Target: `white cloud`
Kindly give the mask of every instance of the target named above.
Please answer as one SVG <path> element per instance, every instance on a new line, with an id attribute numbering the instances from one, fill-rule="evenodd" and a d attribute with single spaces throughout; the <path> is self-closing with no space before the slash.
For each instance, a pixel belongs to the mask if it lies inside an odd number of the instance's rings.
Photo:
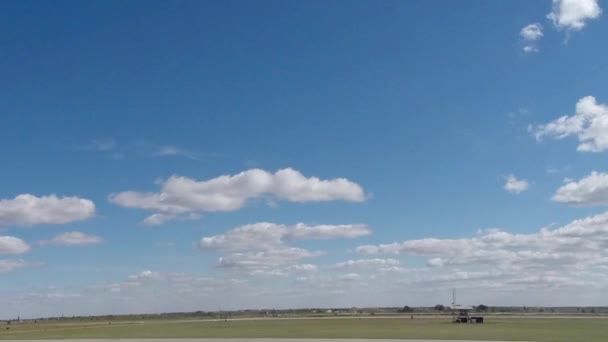
<path id="1" fill-rule="evenodd" d="M 604 173 L 592 172 L 590 175 L 578 181 L 573 181 L 571 180 L 558 189 L 552 198 L 553 201 L 573 205 L 585 206 L 604 205 L 608 205 L 608 173 Z"/>
<path id="2" fill-rule="evenodd" d="M 572 276 L 577 272 L 587 277 L 592 277 L 608 264 L 608 212 L 602 214 L 574 221 L 569 224 L 553 230 L 544 228 L 535 233 L 523 234 L 516 234 L 494 229 L 486 230 L 471 238 L 449 239 L 428 238 L 389 244 L 359 246 L 356 250 L 359 254 L 372 255 L 394 254 L 429 257 L 427 265 L 434 268 L 459 267 L 473 267 L 477 270 L 484 269 L 493 272 L 498 272 L 506 279 L 513 280 L 525 276 L 558 272 Z"/>
<path id="3" fill-rule="evenodd" d="M 287 225 L 264 222 L 241 226 L 231 230 L 223 234 L 207 237 L 203 237 L 199 242 L 200 249 L 206 249 L 227 251 L 250 250 L 269 250 L 278 248 L 286 244 L 286 242 L 293 240 L 320 240 L 346 238 L 355 238 L 371 234 L 371 230 L 366 225 L 360 224 L 328 225 L 315 225 L 313 226 L 300 223 L 293 225 Z"/>
<path id="4" fill-rule="evenodd" d="M 156 280 L 161 278 L 161 274 L 158 272 L 147 270 L 146 270 L 139 273 L 128 276 L 129 281 L 141 281 L 152 280 Z"/>
<path id="5" fill-rule="evenodd" d="M 195 220 L 199 219 L 203 216 L 197 213 L 181 214 L 183 215 L 173 214 L 167 214 L 157 213 L 149 216 L 145 218 L 142 222 L 143 225 L 148 226 L 156 226 L 161 225 L 172 220 L 178 220 L 182 221 L 189 220 Z"/>
<path id="6" fill-rule="evenodd" d="M 399 260 L 393 259 L 387 259 L 375 258 L 373 259 L 364 259 L 350 260 L 343 262 L 338 263 L 333 266 L 335 268 L 384 268 L 397 267 L 401 264 Z"/>
<path id="7" fill-rule="evenodd" d="M 284 240 L 289 230 L 288 226 L 272 223 L 262 222 L 238 227 L 223 234 L 201 238 L 198 245 L 202 249 L 229 251 L 250 250 L 266 250 L 278 248 L 284 244 Z"/>
<path id="8" fill-rule="evenodd" d="M 287 267 L 287 271 L 291 272 L 302 273 L 314 272 L 318 271 L 318 266 L 313 264 L 298 264 Z"/>
<path id="9" fill-rule="evenodd" d="M 580 99 L 576 105 L 576 113 L 571 116 L 563 116 L 547 124 L 531 127 L 531 129 L 538 141 L 545 137 L 557 139 L 562 139 L 571 136 L 576 136 L 580 142 L 577 148 L 578 151 L 585 152 L 601 152 L 608 149 L 608 106 L 604 104 L 598 104 L 596 100 L 593 96 L 587 96 Z"/>
<path id="10" fill-rule="evenodd" d="M 159 146 L 155 148 L 155 149 L 152 153 L 153 156 L 180 156 L 195 160 L 199 159 L 198 154 L 193 152 L 182 149 L 175 146 L 169 145 L 162 145 L 164 146 Z"/>
<path id="11" fill-rule="evenodd" d="M 360 277 L 360 275 L 356 273 L 347 273 L 349 274 L 345 274 L 338 277 L 339 280 L 348 282 L 358 280 Z"/>
<path id="12" fill-rule="evenodd" d="M 154 211 L 165 216 L 158 217 L 152 216 L 147 219 L 147 224 L 157 224 L 184 214 L 238 210 L 247 204 L 250 200 L 266 196 L 274 199 L 295 202 L 328 201 L 340 200 L 354 202 L 360 202 L 366 200 L 366 195 L 360 185 L 344 178 L 324 180 L 314 177 L 307 178 L 298 171 L 290 168 L 278 170 L 275 174 L 259 169 L 251 169 L 235 175 L 226 175 L 204 181 L 198 181 L 185 177 L 173 176 L 161 182 L 161 191 L 157 193 L 147 193 L 128 191 L 110 195 L 109 200 L 124 207 L 141 209 Z"/>
<path id="13" fill-rule="evenodd" d="M 537 46 L 538 42 L 543 36 L 543 28 L 541 24 L 537 23 L 527 25 L 520 30 L 520 35 L 522 38 L 524 45 L 523 50 L 528 53 L 531 52 L 537 52 L 538 48 Z"/>
<path id="14" fill-rule="evenodd" d="M 442 267 L 444 264 L 444 260 L 441 258 L 432 258 L 427 261 L 427 265 L 431 267 Z"/>
<path id="15" fill-rule="evenodd" d="M 520 194 L 520 193 L 525 191 L 529 188 L 529 184 L 527 180 L 523 179 L 519 179 L 514 176 L 513 174 L 510 175 L 506 177 L 506 181 L 503 187 L 504 189 L 505 190 L 511 193 L 516 194 Z"/>
<path id="16" fill-rule="evenodd" d="M 31 248 L 26 242 L 21 239 L 11 236 L 0 236 L 0 254 L 20 254 L 28 252 Z"/>
<path id="17" fill-rule="evenodd" d="M 63 224 L 86 219 L 92 217 L 95 213 L 95 206 L 93 202 L 87 199 L 76 197 L 58 197 L 54 195 L 44 196 L 39 197 L 29 194 L 21 194 L 12 199 L 4 199 L 0 200 L 0 225 L 13 225 L 28 226 L 40 224 Z"/>
<path id="18" fill-rule="evenodd" d="M 53 238 L 49 240 L 44 240 L 39 242 L 40 245 L 72 246 L 84 246 L 102 243 L 103 241 L 102 237 L 87 234 L 82 232 L 76 231 L 71 232 L 65 232 L 57 235 Z"/>
<path id="19" fill-rule="evenodd" d="M 264 222 L 241 226 L 219 235 L 204 237 L 198 243 L 199 249 L 232 252 L 228 255 L 220 257 L 218 263 L 218 267 L 239 270 L 244 270 L 257 275 L 272 275 L 287 274 L 312 269 L 315 265 L 307 264 L 303 265 L 298 263 L 303 259 L 321 256 L 323 252 L 288 246 L 289 242 L 297 240 L 317 240 L 347 238 L 354 238 L 370 234 L 371 230 L 365 225 L 358 224 L 340 225 L 316 225 L 312 226 L 301 223 L 293 225 L 286 225 Z"/>
<path id="20" fill-rule="evenodd" d="M 4 260 L 0 260 L 0 273 L 4 273 L 16 270 L 28 266 L 27 262 L 21 259 L 13 260 L 7 259 L 9 260 L 5 259 Z"/>
<path id="21" fill-rule="evenodd" d="M 274 270 L 278 268 L 284 267 L 288 268 L 299 263 L 301 259 L 316 257 L 324 254 L 319 251 L 312 251 L 300 248 L 290 247 L 283 247 L 281 248 L 266 251 L 254 252 L 231 253 L 228 256 L 220 257 L 218 261 L 218 267 L 240 270 L 256 271 L 257 270 Z"/>
<path id="22" fill-rule="evenodd" d="M 552 20 L 553 24 L 559 29 L 564 29 L 574 31 L 581 31 L 585 26 L 587 20 L 598 18 L 601 14 L 602 10 L 599 5 L 599 0 L 553 0 L 552 8 L 552 12 L 547 15 L 548 19 Z"/>
<path id="23" fill-rule="evenodd" d="M 145 225 L 150 226 L 161 225 L 175 218 L 177 216 L 175 215 L 157 213 L 149 216 L 144 219 L 142 223 Z"/>
<path id="24" fill-rule="evenodd" d="M 346 238 L 356 238 L 369 235 L 372 231 L 366 225 L 362 224 L 324 225 L 309 226 L 302 223 L 299 223 L 289 228 L 287 239 L 304 240 L 322 240 Z"/>

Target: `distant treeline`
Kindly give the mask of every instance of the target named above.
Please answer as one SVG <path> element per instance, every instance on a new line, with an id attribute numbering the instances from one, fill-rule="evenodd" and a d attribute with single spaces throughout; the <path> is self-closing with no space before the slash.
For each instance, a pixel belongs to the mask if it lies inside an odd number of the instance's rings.
<path id="1" fill-rule="evenodd" d="M 356 308 L 318 308 L 284 309 L 237 310 L 219 311 L 208 311 L 178 312 L 147 314 L 104 315 L 90 316 L 63 316 L 29 319 L 15 319 L 5 320 L 9 325 L 11 322 L 72 320 L 89 321 L 122 321 L 168 319 L 223 319 L 253 317 L 272 317 L 305 316 L 315 317 L 319 316 L 354 315 L 395 315 L 407 313 L 424 314 L 451 314 L 451 307 L 438 304 L 431 307 L 411 307 L 406 305 L 398 307 Z M 473 311 L 500 314 L 557 314 L 579 315 L 608 314 L 608 307 L 544 307 L 522 306 L 489 306 L 481 304 L 473 307 Z"/>

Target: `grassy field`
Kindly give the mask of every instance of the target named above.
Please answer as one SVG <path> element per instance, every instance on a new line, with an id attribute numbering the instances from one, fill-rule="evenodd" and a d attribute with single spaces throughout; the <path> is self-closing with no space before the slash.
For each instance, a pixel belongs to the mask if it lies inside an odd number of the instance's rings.
<path id="1" fill-rule="evenodd" d="M 608 319 L 594 318 L 585 319 L 547 318 L 532 318 L 526 319 L 514 318 L 490 319 L 484 324 L 452 324 L 447 319 L 395 318 L 369 319 L 363 318 L 348 318 L 346 319 L 284 319 L 216 321 L 183 322 L 177 321 L 81 323 L 31 323 L 13 324 L 8 331 L 5 326 L 0 326 L 0 339 L 59 339 L 82 338 L 199 338 L 212 337 L 253 338 L 257 337 L 310 338 L 356 338 L 435 339 L 454 339 L 483 340 L 569 342 L 608 342 Z"/>

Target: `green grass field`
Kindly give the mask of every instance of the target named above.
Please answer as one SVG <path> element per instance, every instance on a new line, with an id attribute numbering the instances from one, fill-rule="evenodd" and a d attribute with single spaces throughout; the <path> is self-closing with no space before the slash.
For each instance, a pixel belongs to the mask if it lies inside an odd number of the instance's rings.
<path id="1" fill-rule="evenodd" d="M 415 318 L 385 318 L 379 319 L 347 318 L 345 319 L 293 319 L 213 321 L 188 322 L 172 321 L 94 323 L 24 323 L 11 325 L 9 331 L 2 327 L 0 333 L 0 339 L 59 339 L 82 338 L 201 338 L 210 337 L 253 338 L 257 337 L 308 338 L 339 338 L 448 339 L 483 340 L 569 342 L 608 342 L 608 319 L 597 318 L 581 319 L 551 318 L 491 318 L 484 324 L 453 324 L 447 319 Z"/>

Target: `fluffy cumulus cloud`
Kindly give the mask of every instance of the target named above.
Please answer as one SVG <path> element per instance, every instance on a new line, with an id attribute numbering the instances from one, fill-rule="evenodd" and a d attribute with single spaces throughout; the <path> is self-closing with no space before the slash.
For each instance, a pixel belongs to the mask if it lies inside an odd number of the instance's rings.
<path id="1" fill-rule="evenodd" d="M 302 259 L 320 256 L 323 252 L 289 246 L 290 242 L 298 240 L 321 240 L 345 238 L 355 238 L 368 235 L 372 232 L 366 225 L 358 224 L 336 225 L 308 225 L 301 223 L 293 225 L 285 225 L 266 222 L 261 222 L 235 228 L 223 234 L 201 238 L 198 244 L 199 249 L 227 252 L 228 254 L 219 258 L 218 266 L 224 268 L 245 270 L 254 274 L 267 274 L 271 272 L 278 275 L 294 271 L 303 271 L 305 266 L 298 266 Z"/>
<path id="2" fill-rule="evenodd" d="M 92 217 L 95 213 L 95 204 L 90 200 L 77 197 L 60 197 L 53 195 L 39 197 L 29 194 L 21 194 L 12 199 L 0 199 L 0 225 L 10 225 L 29 226 L 41 224 L 63 224 L 86 219 Z"/>
<path id="3" fill-rule="evenodd" d="M 527 25 L 520 30 L 520 35 L 523 41 L 524 45 L 523 50 L 527 53 L 534 52 L 538 52 L 538 42 L 543 36 L 543 28 L 541 24 L 537 23 Z"/>
<path id="4" fill-rule="evenodd" d="M 562 29 L 574 31 L 580 31 L 585 27 L 588 20 L 595 19 L 601 15 L 602 11 L 599 5 L 599 0 L 553 0 L 552 11 L 547 16 L 558 29 Z"/>
<path id="5" fill-rule="evenodd" d="M 553 202 L 554 201 L 571 205 L 585 206 L 608 205 L 608 173 L 604 173 L 592 172 L 590 175 L 578 181 L 569 181 L 558 189 L 552 198 Z"/>
<path id="6" fill-rule="evenodd" d="M 11 236 L 0 236 L 0 254 L 20 254 L 28 252 L 30 250 L 30 246 L 26 242 L 21 239 Z"/>
<path id="7" fill-rule="evenodd" d="M 512 174 L 506 177 L 506 181 L 503 187 L 503 189 L 510 193 L 517 194 L 519 194 L 525 191 L 529 188 L 529 183 L 527 180 L 523 179 L 519 179 L 513 175 Z"/>
<path id="8" fill-rule="evenodd" d="M 82 232 L 76 231 L 72 231 L 59 234 L 49 240 L 44 240 L 39 242 L 40 245 L 72 246 L 84 246 L 102 243 L 103 241 L 102 237 L 87 234 Z"/>
<path id="9" fill-rule="evenodd" d="M 156 213 L 146 219 L 144 223 L 152 225 L 161 224 L 169 220 L 185 215 L 209 212 L 233 211 L 242 208 L 249 201 L 256 198 L 266 198 L 270 200 L 282 200 L 294 202 L 334 201 L 338 200 L 354 202 L 360 202 L 365 200 L 367 196 L 361 186 L 356 183 L 344 178 L 325 180 L 314 177 L 306 177 L 296 170 L 289 168 L 272 173 L 259 169 L 251 169 L 235 175 L 226 175 L 207 180 L 199 181 L 185 177 L 173 176 L 161 182 L 161 192 L 149 193 L 130 191 L 122 192 L 110 195 L 110 201 L 124 207 L 155 211 Z"/>
<path id="10" fill-rule="evenodd" d="M 563 116 L 546 124 L 530 128 L 537 140 L 548 138 L 561 139 L 573 136 L 578 138 L 579 142 L 577 150 L 583 152 L 601 152 L 608 149 L 608 106 L 604 104 L 599 104 L 593 96 L 587 96 L 582 98 L 577 102 L 575 115 L 567 116 Z"/>

